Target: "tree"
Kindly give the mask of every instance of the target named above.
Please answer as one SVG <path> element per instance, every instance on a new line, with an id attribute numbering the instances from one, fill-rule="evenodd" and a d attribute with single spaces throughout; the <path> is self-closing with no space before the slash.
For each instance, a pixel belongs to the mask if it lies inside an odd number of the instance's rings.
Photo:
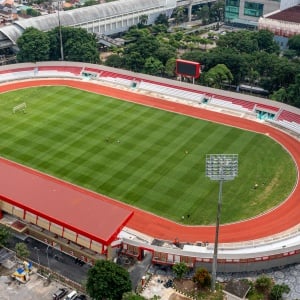
<path id="1" fill-rule="evenodd" d="M 257 51 L 265 51 L 269 53 L 274 53 L 279 54 L 279 48 L 278 44 L 274 40 L 274 34 L 266 30 L 255 31 L 251 31 L 239 30 L 241 31 L 228 32 L 224 35 L 220 36 L 217 42 L 218 47 L 235 49 L 241 53 L 247 53 L 251 54 Z"/>
<path id="2" fill-rule="evenodd" d="M 200 38 L 199 41 L 200 44 L 206 46 L 204 47 L 206 52 L 207 49 L 207 45 L 209 44 L 213 44 L 213 41 L 209 40 L 211 39 L 205 38 Z"/>
<path id="3" fill-rule="evenodd" d="M 49 38 L 46 32 L 39 31 L 37 28 L 30 27 L 25 30 L 21 36 L 17 41 L 17 45 L 20 51 L 17 54 L 17 58 L 18 62 L 30 62 L 45 61 L 49 60 L 49 55 L 50 43 Z"/>
<path id="4" fill-rule="evenodd" d="M 292 59 L 296 57 L 297 55 L 297 51 L 292 49 L 286 49 L 284 50 L 283 51 L 283 56 L 291 60 Z"/>
<path id="5" fill-rule="evenodd" d="M 144 25 L 144 26 L 147 25 L 148 21 L 148 15 L 144 14 L 145 15 L 141 15 L 139 18 L 139 24 Z"/>
<path id="6" fill-rule="evenodd" d="M 191 52 L 188 52 L 182 55 L 182 59 L 198 62 L 200 62 L 203 64 L 207 65 L 207 63 L 209 63 L 208 68 L 213 67 L 214 65 L 210 58 L 209 59 L 209 54 L 204 52 L 200 50 L 195 50 Z"/>
<path id="7" fill-rule="evenodd" d="M 117 54 L 113 54 L 109 56 L 108 56 L 105 62 L 105 65 L 108 66 L 116 68 L 121 68 L 123 64 L 123 59 Z"/>
<path id="8" fill-rule="evenodd" d="M 268 277 L 264 275 L 258 277 L 255 282 L 255 289 L 264 294 L 266 294 L 270 292 L 272 286 L 272 282 L 271 278 Z"/>
<path id="9" fill-rule="evenodd" d="M 180 31 L 176 32 L 171 36 L 177 41 L 181 41 L 184 36 L 184 33 Z"/>
<path id="10" fill-rule="evenodd" d="M 140 72 L 141 70 L 141 66 L 143 66 L 145 62 L 145 60 L 138 52 L 134 51 L 133 51 L 126 54 L 124 54 L 124 64 L 126 68 L 135 72 Z"/>
<path id="11" fill-rule="evenodd" d="M 248 34 L 246 34 L 242 36 L 242 38 L 235 41 L 236 46 L 235 48 L 239 51 L 243 53 L 252 53 L 259 50 L 258 42 L 253 36 L 251 32 Z"/>
<path id="12" fill-rule="evenodd" d="M 19 257 L 26 258 L 28 257 L 30 253 L 26 244 L 21 242 L 15 245 L 15 251 L 17 256 Z"/>
<path id="13" fill-rule="evenodd" d="M 166 62 L 165 69 L 165 74 L 169 77 L 173 77 L 177 74 L 175 72 L 176 70 L 176 60 L 175 58 L 171 58 Z"/>
<path id="14" fill-rule="evenodd" d="M 228 32 L 224 35 L 219 35 L 219 39 L 216 43 L 218 47 L 234 49 L 241 53 L 252 53 L 259 50 L 259 45 L 257 36 L 256 32 L 241 30 L 240 31 Z"/>
<path id="15" fill-rule="evenodd" d="M 290 291 L 290 289 L 288 285 L 284 284 L 275 284 L 272 288 L 270 294 L 270 296 L 271 300 L 281 300 L 283 299 L 282 295 L 285 293 L 289 293 Z"/>
<path id="16" fill-rule="evenodd" d="M 133 292 L 126 292 L 128 293 L 124 293 L 122 299 L 123 300 L 145 300 L 145 298 L 144 297 Z"/>
<path id="17" fill-rule="evenodd" d="M 155 24 L 151 26 L 151 30 L 152 34 L 156 35 L 157 34 L 163 33 L 167 33 L 168 29 L 168 27 L 166 25 L 162 24 Z"/>
<path id="18" fill-rule="evenodd" d="M 210 20 L 214 22 L 217 21 L 218 23 L 217 27 L 218 26 L 219 28 L 219 22 L 221 22 L 224 20 L 225 6 L 225 2 L 221 0 L 218 0 L 211 6 L 210 11 Z M 218 27 L 217 29 L 219 29 Z"/>
<path id="19" fill-rule="evenodd" d="M 160 25 L 164 25 L 168 27 L 169 24 L 167 15 L 165 14 L 160 14 L 155 21 L 156 26 L 157 25 L 162 24 Z"/>
<path id="20" fill-rule="evenodd" d="M 193 277 L 193 281 L 197 283 L 197 284 L 200 288 L 204 288 L 210 286 L 211 284 L 211 276 L 209 272 L 204 268 L 198 268 L 196 271 L 194 276 Z"/>
<path id="21" fill-rule="evenodd" d="M 188 269 L 187 265 L 183 262 L 179 262 L 179 263 L 174 264 L 172 268 L 172 269 L 175 274 L 176 278 L 180 279 L 181 280 L 183 276 L 187 273 Z"/>
<path id="22" fill-rule="evenodd" d="M 294 83 L 297 75 L 300 71 L 300 65 L 296 64 L 284 57 L 276 57 L 270 61 L 271 65 L 269 71 L 264 78 L 265 80 L 262 86 L 267 90 L 271 92 L 275 91 L 283 87 L 287 88 L 290 85 Z M 268 61 L 265 61 L 265 72 L 267 71 Z"/>
<path id="23" fill-rule="evenodd" d="M 160 45 L 154 53 L 154 57 L 160 60 L 163 65 L 165 65 L 167 61 L 171 58 L 175 58 L 176 56 L 176 49 L 170 45 L 165 43 L 161 43 Z"/>
<path id="24" fill-rule="evenodd" d="M 219 64 L 224 64 L 230 71 L 233 76 L 232 84 L 238 85 L 245 77 L 248 71 L 249 67 L 246 58 L 246 54 L 240 54 L 237 50 L 229 48 L 219 48 L 219 47 L 215 49 L 208 52 L 198 51 L 197 50 L 183 55 L 182 58 L 185 59 L 200 62 L 204 68 L 202 69 L 203 73 L 208 71 L 212 68 Z"/>
<path id="25" fill-rule="evenodd" d="M 130 56 L 130 52 L 135 52 L 139 53 L 139 55 L 145 59 L 153 55 L 154 52 L 158 49 L 160 45 L 158 40 L 148 31 L 148 33 L 138 38 L 135 43 L 130 44 L 127 48 L 126 46 L 124 50 L 124 55 L 129 54 Z"/>
<path id="26" fill-rule="evenodd" d="M 132 26 L 125 34 L 124 38 L 130 41 L 136 41 L 141 38 L 149 36 L 150 34 L 149 28 L 137 28 L 137 26 Z"/>
<path id="27" fill-rule="evenodd" d="M 61 27 L 61 31 L 64 56 L 65 60 L 72 61 L 79 61 L 93 63 L 100 63 L 99 54 L 98 50 L 96 37 L 94 34 L 88 33 L 85 29 L 81 28 Z M 50 41 L 49 60 L 59 60 L 61 56 L 60 49 L 60 36 L 59 27 L 57 27 L 47 33 Z"/>
<path id="28" fill-rule="evenodd" d="M 273 101 L 274 100 L 280 102 L 287 103 L 288 99 L 288 97 L 287 90 L 283 87 L 273 93 L 270 97 Z"/>
<path id="29" fill-rule="evenodd" d="M 104 260 L 98 260 L 92 268 L 88 270 L 86 288 L 87 292 L 92 298 L 96 300 L 109 299 L 115 300 L 122 299 L 123 294 L 132 290 L 129 274 L 126 270 L 114 263 L 110 261 Z"/>
<path id="30" fill-rule="evenodd" d="M 10 230 L 6 227 L 2 225 L 0 225 L 0 244 L 1 246 L 5 246 L 7 245 L 9 240 L 11 236 L 11 234 Z"/>
<path id="31" fill-rule="evenodd" d="M 279 53 L 279 46 L 274 40 L 274 34 L 271 32 L 267 30 L 259 30 L 259 31 L 255 33 L 257 41 L 258 41 L 258 47 L 260 51 L 265 51 L 269 53 L 274 53 L 272 52 Z"/>
<path id="32" fill-rule="evenodd" d="M 42 14 L 38 11 L 32 8 L 27 8 L 26 11 L 26 15 L 34 17 L 39 16 Z"/>
<path id="33" fill-rule="evenodd" d="M 85 7 L 94 5 L 98 4 L 98 1 L 94 0 L 88 0 L 84 2 L 83 6 Z"/>
<path id="34" fill-rule="evenodd" d="M 255 70 L 252 68 L 250 68 L 248 74 L 248 78 L 251 88 L 254 84 L 255 86 L 255 83 L 259 77 L 259 73 Z"/>
<path id="35" fill-rule="evenodd" d="M 125 36 L 128 38 L 135 41 L 133 41 L 124 47 L 123 59 L 125 68 L 137 72 L 143 71 L 155 75 L 161 75 L 163 64 L 155 55 L 157 49 L 160 49 L 160 43 L 158 39 L 154 36 L 151 33 L 148 29 L 138 29 L 134 28 Z M 155 68 L 158 73 L 152 73 Z M 156 66 L 153 70 L 153 63 Z M 162 64 L 162 68 L 160 65 L 158 64 Z M 147 60 L 147 64 L 145 64 Z"/>
<path id="36" fill-rule="evenodd" d="M 175 19 L 176 24 L 178 24 L 184 22 L 184 20 L 185 20 L 187 16 L 185 12 L 185 8 L 182 6 L 177 7 L 173 12 L 173 15 Z"/>
<path id="37" fill-rule="evenodd" d="M 222 64 L 218 64 L 218 65 L 210 69 L 205 75 L 205 81 L 208 86 L 216 88 L 221 88 L 224 83 L 230 84 L 232 81 L 233 80 L 233 76 L 229 69 L 228 69 L 226 65 Z"/>
<path id="38" fill-rule="evenodd" d="M 197 16 L 202 20 L 202 24 L 204 25 L 208 24 L 209 20 L 209 6 L 206 4 L 200 8 L 197 12 Z"/>
<path id="39" fill-rule="evenodd" d="M 144 68 L 144 72 L 147 74 L 154 75 L 158 75 L 159 73 L 161 76 L 164 70 L 164 66 L 161 61 L 151 56 L 145 60 Z"/>
<path id="40" fill-rule="evenodd" d="M 65 47 L 65 60 L 72 61 L 76 61 L 94 63 L 98 63 L 99 61 L 99 55 L 96 44 L 91 41 L 87 42 L 83 42 L 79 40 L 76 40 L 70 39 L 66 42 Z"/>
<path id="41" fill-rule="evenodd" d="M 295 83 L 289 85 L 287 89 L 287 103 L 289 104 L 300 108 L 300 74 L 298 74 L 295 79 Z"/>
<path id="42" fill-rule="evenodd" d="M 276 82 L 276 79 L 274 82 L 273 78 L 277 76 L 276 71 L 280 67 L 277 65 L 281 64 L 281 58 L 277 56 L 274 52 L 270 54 L 264 51 L 261 51 L 248 56 L 248 60 L 247 62 L 249 67 L 252 66 L 254 70 L 258 71 L 260 79 L 258 85 L 262 87 L 266 90 L 270 91 L 270 93 L 280 88 Z"/>
<path id="43" fill-rule="evenodd" d="M 300 55 L 300 35 L 295 35 L 291 37 L 290 37 L 288 41 L 288 45 L 289 49 L 294 50 L 295 50 L 298 56 Z"/>

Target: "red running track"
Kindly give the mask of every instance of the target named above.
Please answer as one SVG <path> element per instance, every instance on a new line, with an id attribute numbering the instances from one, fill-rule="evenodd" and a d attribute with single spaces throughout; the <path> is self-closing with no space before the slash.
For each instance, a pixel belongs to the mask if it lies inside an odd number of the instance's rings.
<path id="1" fill-rule="evenodd" d="M 278 142 L 288 150 L 293 157 L 299 170 L 300 162 L 300 142 L 288 135 L 274 128 L 253 121 L 193 107 L 186 105 L 155 98 L 128 91 L 116 89 L 92 83 L 66 79 L 48 79 L 46 80 L 27 81 L 14 83 L 10 83 L 0 86 L 0 93 L 11 90 L 34 86 L 57 85 L 63 85 L 81 89 L 149 106 L 195 117 L 245 129 L 268 135 Z M 219 239 L 220 243 L 248 241 L 270 236 L 292 228 L 300 223 L 300 185 L 298 183 L 293 192 L 286 201 L 276 208 L 269 212 L 255 218 L 235 223 L 220 226 Z M 215 234 L 215 226 L 184 226 L 130 206 L 129 207 L 134 211 L 134 215 L 127 225 L 128 227 L 153 237 L 173 241 L 176 237 L 181 241 L 189 242 L 204 241 L 213 242 Z M 116 205 L 128 208 L 127 205 L 104 196 L 102 196 L 104 201 L 112 202 Z"/>

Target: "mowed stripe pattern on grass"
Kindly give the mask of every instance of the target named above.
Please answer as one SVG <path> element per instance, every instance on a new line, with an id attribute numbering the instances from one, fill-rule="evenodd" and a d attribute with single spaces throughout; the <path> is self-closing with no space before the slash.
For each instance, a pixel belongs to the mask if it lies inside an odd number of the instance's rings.
<path id="1" fill-rule="evenodd" d="M 233 222 L 242 217 L 250 217 L 277 204 L 291 191 L 294 181 L 293 162 L 281 146 L 264 136 L 191 118 L 73 89 L 62 87 L 45 87 L 29 89 L 8 93 L 0 104 L 3 129 L 1 133 L 0 150 L 3 156 L 66 180 L 141 208 L 177 221 L 182 221 L 181 216 L 190 216 L 183 221 L 189 224 L 210 224 L 214 222 L 218 192 L 218 186 L 205 177 L 205 155 L 209 153 L 236 153 L 240 155 L 239 177 L 229 184 L 224 185 L 222 222 Z M 24 101 L 28 104 L 26 114 L 12 114 L 12 107 Z M 281 165 L 292 170 L 289 175 L 279 172 Z M 261 187 L 260 196 L 252 187 L 257 181 Z M 284 184 L 279 188 L 273 178 Z"/>

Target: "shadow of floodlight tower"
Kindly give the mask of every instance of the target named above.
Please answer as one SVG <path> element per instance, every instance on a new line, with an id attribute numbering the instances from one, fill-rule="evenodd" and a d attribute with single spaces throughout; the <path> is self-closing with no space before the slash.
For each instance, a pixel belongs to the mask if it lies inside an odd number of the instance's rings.
<path id="1" fill-rule="evenodd" d="M 50 265 L 49 256 L 48 249 L 49 251 L 50 244 L 48 244 L 46 249 L 47 261 L 48 267 L 50 271 Z"/>
<path id="2" fill-rule="evenodd" d="M 218 247 L 219 235 L 219 227 L 221 210 L 222 200 L 222 189 L 223 181 L 229 181 L 234 179 L 238 174 L 238 154 L 206 154 L 206 177 L 210 178 L 210 179 L 215 181 L 219 181 L 219 193 L 217 213 L 216 222 L 216 228 L 214 248 L 212 270 L 212 277 L 211 290 L 215 291 L 216 282 L 217 264 Z"/>
<path id="3" fill-rule="evenodd" d="M 40 249 L 38 247 L 34 247 L 34 249 L 36 252 L 38 263 L 39 267 L 40 265 L 40 258 L 39 253 Z"/>

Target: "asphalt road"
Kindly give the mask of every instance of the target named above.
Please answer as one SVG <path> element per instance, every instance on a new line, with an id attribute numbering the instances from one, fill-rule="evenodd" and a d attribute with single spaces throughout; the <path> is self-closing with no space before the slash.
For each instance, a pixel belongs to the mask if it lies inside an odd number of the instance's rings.
<path id="1" fill-rule="evenodd" d="M 22 242 L 26 244 L 30 253 L 28 260 L 32 261 L 48 268 L 57 273 L 58 273 L 71 280 L 81 284 L 87 280 L 87 273 L 91 266 L 87 264 L 80 265 L 76 263 L 74 257 L 68 255 L 50 246 L 27 236 L 25 240 L 21 237 L 13 236 L 10 241 L 9 248 L 14 249 L 16 243 Z M 151 254 L 146 252 L 145 257 L 143 261 L 138 261 L 128 269 L 132 285 L 134 291 L 151 264 Z"/>
<path id="2" fill-rule="evenodd" d="M 75 259 L 73 257 L 61 252 L 54 248 L 36 240 L 32 238 L 28 237 L 24 240 L 23 240 L 15 236 L 10 240 L 9 248 L 14 249 L 16 243 L 22 242 L 26 244 L 30 253 L 28 260 L 30 260 L 41 265 L 49 268 L 53 271 L 62 275 L 73 281 L 79 283 L 83 283 L 87 278 L 87 272 L 91 266 L 87 264 L 80 265 L 75 263 Z"/>

